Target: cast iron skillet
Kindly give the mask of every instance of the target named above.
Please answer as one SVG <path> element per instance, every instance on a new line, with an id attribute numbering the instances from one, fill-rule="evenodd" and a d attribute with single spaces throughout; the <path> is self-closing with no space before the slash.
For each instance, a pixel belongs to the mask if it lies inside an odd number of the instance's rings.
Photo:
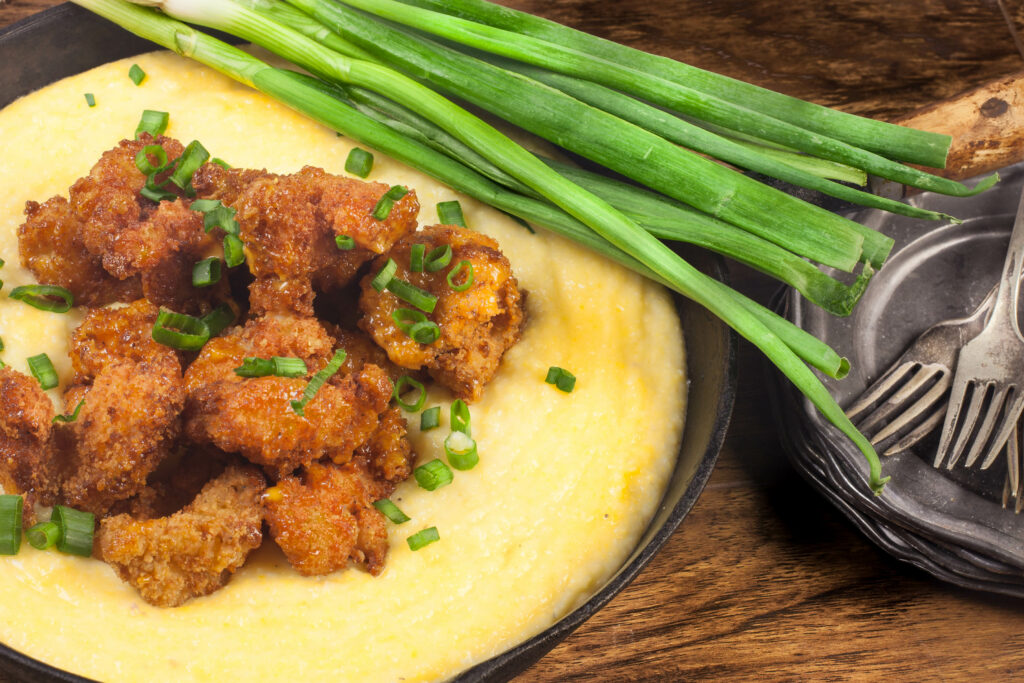
<path id="1" fill-rule="evenodd" d="M 653 557 L 692 507 L 710 475 L 725 436 L 734 401 L 736 337 L 727 327 L 699 306 L 677 296 L 677 307 L 685 332 L 689 384 L 688 407 L 681 450 L 666 495 L 635 551 L 618 571 L 586 603 L 537 636 L 457 676 L 457 683 L 505 681 L 527 669 L 621 591 Z M 74 5 L 64 4 L 33 16 L 0 32 L 0 107 L 47 84 L 107 62 L 156 49 L 155 46 Z M 0 671 L 19 679 L 58 681 L 85 681 L 80 677 L 64 672 L 0 645 Z M 687 259 L 704 271 L 721 279 L 725 275 L 722 259 L 699 252 L 687 253 Z"/>

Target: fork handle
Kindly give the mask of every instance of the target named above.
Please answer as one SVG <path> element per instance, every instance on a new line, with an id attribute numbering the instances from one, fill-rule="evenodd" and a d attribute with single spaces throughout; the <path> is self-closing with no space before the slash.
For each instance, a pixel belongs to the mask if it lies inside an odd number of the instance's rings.
<path id="1" fill-rule="evenodd" d="M 993 307 L 991 324 L 1009 325 L 1020 336 L 1017 311 L 1019 293 L 1020 279 L 1024 265 L 1024 193 L 1022 193 L 1010 238 L 1010 242 L 999 282 L 999 287 Z"/>

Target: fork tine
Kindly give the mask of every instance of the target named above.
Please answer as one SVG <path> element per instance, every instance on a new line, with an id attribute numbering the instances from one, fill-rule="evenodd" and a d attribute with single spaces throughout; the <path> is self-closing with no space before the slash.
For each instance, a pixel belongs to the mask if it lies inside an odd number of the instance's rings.
<path id="1" fill-rule="evenodd" d="M 995 390 L 980 427 L 972 439 L 971 447 L 965 460 L 965 467 L 971 467 L 988 444 L 998 420 L 1001 425 L 1005 424 L 1000 418 L 1008 407 L 1007 397 L 1010 392 L 1010 387 L 1004 386 Z M 1002 450 L 1003 443 L 997 449 L 994 445 L 985 452 L 987 456 L 991 452 L 997 453 Z M 982 469 L 986 469 L 989 465 L 983 464 Z M 992 463 L 987 458 L 985 462 Z"/>
<path id="2" fill-rule="evenodd" d="M 870 438 L 872 444 L 878 444 L 914 423 L 922 415 L 938 403 L 947 390 L 951 381 L 948 372 L 942 374 L 938 382 L 903 411 L 899 416 L 892 420 L 880 431 Z"/>
<path id="3" fill-rule="evenodd" d="M 917 371 L 907 379 L 906 383 L 895 392 L 857 425 L 862 432 L 871 430 L 878 424 L 882 422 L 898 411 L 904 409 L 907 401 L 922 388 L 939 375 L 941 384 L 941 377 L 949 374 L 947 370 L 940 366 L 919 366 Z"/>
<path id="4" fill-rule="evenodd" d="M 945 413 L 945 406 L 940 406 L 936 411 L 917 427 L 894 444 L 884 451 L 883 455 L 890 456 L 897 454 L 912 447 L 936 428 L 942 424 Z"/>
<path id="5" fill-rule="evenodd" d="M 1007 461 L 1007 483 L 1010 491 L 1014 492 L 1018 489 L 1020 481 L 1020 454 L 1019 431 L 1019 423 L 1015 423 L 1006 445 Z"/>
<path id="6" fill-rule="evenodd" d="M 989 451 L 982 464 L 982 469 L 987 469 L 996 458 L 1017 424 L 1024 405 L 1024 396 L 1018 396 L 1015 387 L 1010 387 L 1012 400 L 1009 409 L 1004 413 Z"/>
<path id="7" fill-rule="evenodd" d="M 942 466 L 950 449 L 952 439 L 959 421 L 959 417 L 968 389 L 968 382 L 957 374 L 954 379 L 940 436 L 940 440 L 932 466 L 937 468 Z"/>
<path id="8" fill-rule="evenodd" d="M 949 452 L 946 464 L 947 469 L 952 469 L 959 460 L 974 428 L 980 414 L 986 391 L 985 387 L 973 382 L 969 382 L 966 387 L 971 390 L 971 396 L 966 411 L 962 411 L 959 421 L 959 431 L 955 442 Z M 949 434 L 952 436 L 952 427 Z"/>
<path id="9" fill-rule="evenodd" d="M 855 404 L 846 410 L 847 417 L 852 421 L 860 413 L 873 404 L 893 386 L 899 382 L 907 372 L 911 371 L 918 363 L 912 362 L 910 363 L 903 363 L 892 367 L 862 394 Z"/>

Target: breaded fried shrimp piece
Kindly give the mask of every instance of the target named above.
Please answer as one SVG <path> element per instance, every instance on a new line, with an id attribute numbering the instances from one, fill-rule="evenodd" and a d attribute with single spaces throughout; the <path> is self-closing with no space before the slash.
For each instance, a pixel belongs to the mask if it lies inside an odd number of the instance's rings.
<path id="1" fill-rule="evenodd" d="M 155 341 L 152 337 L 152 330 L 158 314 L 158 308 L 145 299 L 139 299 L 126 307 L 91 309 L 77 329 L 72 333 L 70 355 L 75 374 L 74 384 L 91 381 L 113 362 L 126 361 L 137 363 L 149 361 L 177 364 L 179 359 L 176 351 Z"/>
<path id="2" fill-rule="evenodd" d="M 350 562 L 363 567 L 371 574 L 378 575 L 383 570 L 388 544 L 385 517 L 371 504 L 381 497 L 378 485 L 363 467 L 354 462 L 343 465 L 314 463 L 300 476 L 284 478 L 264 496 L 265 515 L 271 534 L 294 568 L 303 575 L 324 575 L 347 567 Z"/>
<path id="3" fill-rule="evenodd" d="M 78 420 L 60 427 L 63 442 L 69 445 L 69 477 L 63 482 L 62 495 L 70 505 L 102 516 L 115 502 L 134 496 L 145 486 L 147 477 L 171 451 L 180 432 L 180 417 L 185 395 L 179 367 L 175 360 L 135 362 L 112 361 L 96 377 L 93 384 L 72 387 L 65 396 L 66 405 L 75 406 L 84 399 Z"/>
<path id="4" fill-rule="evenodd" d="M 234 168 L 226 169 L 215 163 L 208 163 L 199 168 L 193 176 L 192 183 L 198 198 L 219 200 L 227 206 L 233 206 L 241 192 L 251 183 L 260 178 L 271 177 L 275 175 L 265 170 L 245 169 Z"/>
<path id="5" fill-rule="evenodd" d="M 52 422 L 55 413 L 53 405 L 36 380 L 6 366 L 0 369 L 0 483 L 6 493 L 23 494 L 25 498 L 26 524 L 32 517 L 32 502 L 37 501 L 45 505 L 52 505 L 59 488 L 59 470 L 52 440 Z"/>
<path id="6" fill-rule="evenodd" d="M 387 355 L 371 338 L 361 331 L 351 330 L 333 326 L 327 326 L 329 331 L 336 340 L 336 347 L 345 349 L 347 355 L 340 371 L 343 374 L 351 374 L 360 370 L 367 364 L 376 365 L 385 371 L 393 383 L 402 376 L 408 374 L 408 370 L 399 367 L 390 361 Z"/>
<path id="7" fill-rule="evenodd" d="M 382 415 L 377 428 L 366 441 L 355 451 L 355 457 L 364 462 L 367 469 L 379 483 L 378 497 L 385 497 L 391 494 L 397 484 L 409 477 L 412 472 L 412 466 L 416 459 L 416 455 L 407 436 L 407 422 L 398 407 L 392 406 Z"/>
<path id="8" fill-rule="evenodd" d="M 485 235 L 461 227 L 436 225 L 406 236 L 387 254 L 378 258 L 370 272 L 363 278 L 360 305 L 364 315 L 359 324 L 387 353 L 392 362 L 407 369 L 426 368 L 432 377 L 462 399 L 472 401 L 480 398 L 484 385 L 496 375 L 503 354 L 519 340 L 525 320 L 524 301 L 508 260 L 501 252 L 496 241 Z M 389 257 L 397 264 L 396 277 L 431 293 L 438 298 L 435 310 L 426 317 L 439 325 L 441 338 L 430 344 L 420 344 L 400 329 L 391 316 L 397 309 L 412 307 L 389 291 L 379 292 L 370 284 L 373 277 L 384 265 Z M 409 272 L 410 251 L 413 244 L 424 244 L 427 255 L 436 247 L 451 246 L 452 256 L 449 266 L 436 272 Z M 474 277 L 472 285 L 464 291 L 455 291 L 447 281 L 447 276 L 461 261 L 469 261 L 473 267 Z M 456 284 L 465 282 L 466 268 L 456 276 Z"/>
<path id="9" fill-rule="evenodd" d="M 374 208 L 390 187 L 381 183 L 371 183 L 329 174 L 318 168 L 306 167 L 297 173 L 283 176 L 269 175 L 255 179 L 243 188 L 232 205 L 236 209 L 249 267 L 256 280 L 250 290 L 252 311 L 257 315 L 273 312 L 290 312 L 312 316 L 314 292 L 337 289 L 353 279 L 361 265 L 387 250 L 403 235 L 415 229 L 419 205 L 413 190 L 395 203 L 385 220 L 373 218 Z M 334 239 L 342 235 L 350 236 L 356 244 L 352 250 L 339 250 Z"/>
<path id="10" fill-rule="evenodd" d="M 87 251 L 80 238 L 81 223 L 71 210 L 67 199 L 56 196 L 41 204 L 31 201 L 26 203 L 26 220 L 18 229 L 20 261 L 42 284 L 62 286 L 73 294 L 76 305 L 100 306 L 119 301 L 126 302 L 139 298 L 142 294 L 140 278 L 136 276 L 121 280 L 105 272 L 100 258 Z"/>
<path id="11" fill-rule="evenodd" d="M 310 377 L 328 363 L 336 346 L 334 340 L 315 319 L 284 316 L 269 316 L 252 321 L 208 343 L 184 375 L 188 398 L 185 416 L 186 435 L 195 443 L 209 443 L 226 452 L 238 453 L 276 476 L 284 476 L 296 469 L 326 456 L 340 462 L 348 461 L 356 447 L 368 438 L 391 397 L 392 386 L 384 371 L 370 364 L 354 375 L 334 377 L 321 387 L 300 416 L 293 411 L 290 401 L 301 398 Z M 244 378 L 234 373 L 246 357 L 271 358 L 275 356 L 303 358 L 310 374 L 301 378 L 274 377 Z"/>
<path id="12" fill-rule="evenodd" d="M 210 594 L 225 585 L 235 571 L 243 565 L 250 552 L 259 546 L 262 540 L 262 509 L 260 501 L 266 482 L 258 470 L 250 466 L 231 466 L 204 487 L 192 502 L 179 512 L 169 516 L 147 520 L 137 520 L 124 513 L 101 520 L 97 537 L 98 555 L 115 569 L 120 578 L 136 588 L 144 600 L 156 606 L 167 607 L 178 606 L 193 598 Z"/>

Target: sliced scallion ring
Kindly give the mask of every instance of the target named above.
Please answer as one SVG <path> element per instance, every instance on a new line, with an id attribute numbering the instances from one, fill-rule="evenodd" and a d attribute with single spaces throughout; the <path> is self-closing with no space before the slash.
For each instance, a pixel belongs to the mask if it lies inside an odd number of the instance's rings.
<path id="1" fill-rule="evenodd" d="M 426 322 L 427 318 L 425 314 L 417 310 L 405 308 L 398 308 L 392 312 L 391 316 L 396 325 L 401 331 L 410 336 L 412 326 L 418 323 Z"/>
<path id="2" fill-rule="evenodd" d="M 389 258 L 385 264 L 381 269 L 374 277 L 371 281 L 371 285 L 376 291 L 381 292 L 386 288 L 393 278 L 397 270 L 397 264 L 393 259 Z"/>
<path id="3" fill-rule="evenodd" d="M 392 277 L 387 285 L 387 289 L 404 301 L 413 305 L 427 313 L 431 313 L 437 305 L 437 297 L 428 292 L 400 279 Z"/>
<path id="4" fill-rule="evenodd" d="M 436 527 L 430 527 L 420 531 L 407 538 L 407 543 L 411 551 L 417 551 L 424 547 L 440 540 L 439 532 Z"/>
<path id="5" fill-rule="evenodd" d="M 414 379 L 408 375 L 402 375 L 394 385 L 393 394 L 393 398 L 400 407 L 407 412 L 418 412 L 424 405 L 426 398 L 426 390 L 423 384 Z M 405 390 L 407 385 L 417 391 L 417 397 L 415 402 L 411 403 L 404 401 L 401 397 Z"/>
<path id="6" fill-rule="evenodd" d="M 178 187 L 187 191 L 191 190 L 191 179 L 194 174 L 210 157 L 209 153 L 198 140 L 192 140 L 187 146 L 178 161 L 177 166 L 169 179 Z"/>
<path id="7" fill-rule="evenodd" d="M 464 216 L 460 203 L 455 200 L 451 201 L 441 202 L 437 204 L 436 209 L 438 217 L 440 223 L 446 225 L 454 225 L 462 227 L 466 227 Z"/>
<path id="8" fill-rule="evenodd" d="M 421 413 L 420 428 L 421 431 L 427 431 L 439 427 L 440 414 L 441 410 L 440 406 L 434 406 Z"/>
<path id="9" fill-rule="evenodd" d="M 453 474 L 451 470 L 442 460 L 435 459 L 414 469 L 414 476 L 419 486 L 429 491 L 433 491 L 443 486 L 450 484 L 453 480 Z"/>
<path id="10" fill-rule="evenodd" d="M 440 338 L 440 329 L 436 322 L 430 321 L 425 321 L 413 324 L 409 331 L 409 336 L 415 341 L 421 344 L 426 345 L 432 344 Z"/>
<path id="11" fill-rule="evenodd" d="M 468 405 L 461 399 L 456 399 L 452 404 L 450 410 L 450 423 L 452 431 L 457 431 L 463 433 L 467 436 L 471 436 L 471 417 Z"/>
<path id="12" fill-rule="evenodd" d="M 476 441 L 461 431 L 452 431 L 444 442 L 444 449 L 450 465 L 457 470 L 464 471 L 473 469 L 479 462 Z"/>
<path id="13" fill-rule="evenodd" d="M 169 113 L 160 111 L 150 110 L 144 110 L 136 129 L 135 134 L 136 140 L 143 132 L 148 133 L 154 138 L 164 133 L 168 127 L 169 121 Z M 167 163 L 165 161 L 161 165 Z"/>
<path id="14" fill-rule="evenodd" d="M 56 543 L 57 549 L 62 552 L 85 557 L 91 556 L 92 552 L 95 523 L 95 517 L 93 513 L 81 511 L 65 506 L 58 505 L 53 508 L 51 521 L 57 524 L 60 530 L 60 536 Z"/>
<path id="15" fill-rule="evenodd" d="M 233 234 L 227 234 L 223 241 L 223 246 L 225 262 L 228 268 L 233 268 L 241 265 L 245 262 L 244 245 L 240 238 Z"/>
<path id="16" fill-rule="evenodd" d="M 375 219 L 382 221 L 387 219 L 395 202 L 403 198 L 409 192 L 406 188 L 400 185 L 390 186 L 388 191 L 378 201 L 372 214 Z"/>
<path id="17" fill-rule="evenodd" d="M 375 508 L 383 514 L 393 523 L 397 525 L 410 521 L 410 518 L 394 504 L 391 500 L 386 498 L 375 501 L 373 504 Z"/>
<path id="18" fill-rule="evenodd" d="M 0 495 L 0 555 L 16 555 L 20 549 L 22 534 L 22 519 L 24 502 L 22 496 L 11 494 Z"/>
<path id="19" fill-rule="evenodd" d="M 335 238 L 335 243 L 337 248 L 342 251 L 348 251 L 354 249 L 356 245 L 355 244 L 354 238 L 348 235 L 337 235 Z"/>
<path id="20" fill-rule="evenodd" d="M 363 149 L 356 147 L 351 150 L 348 155 L 345 164 L 346 171 L 361 178 L 367 178 L 372 169 L 374 159 L 371 153 Z"/>
<path id="21" fill-rule="evenodd" d="M 40 550 L 44 550 L 54 546 L 60 537 L 60 528 L 57 523 L 52 521 L 37 523 L 31 527 L 25 532 L 25 536 L 31 546 L 36 549 Z"/>
<path id="22" fill-rule="evenodd" d="M 209 339 L 211 335 L 210 328 L 204 320 L 183 314 L 161 309 L 158 315 L 152 331 L 152 337 L 157 342 L 175 349 L 185 351 L 199 351 Z"/>
<path id="23" fill-rule="evenodd" d="M 425 268 L 427 272 L 436 272 L 446 267 L 450 262 L 452 258 L 452 247 L 446 244 L 435 248 L 426 256 Z"/>
<path id="24" fill-rule="evenodd" d="M 222 273 L 221 270 L 221 260 L 216 257 L 209 257 L 198 262 L 193 266 L 192 277 L 192 282 L 193 286 L 199 288 L 211 286 L 220 281 Z"/>
<path id="25" fill-rule="evenodd" d="M 216 336 L 235 321 L 236 315 L 233 309 L 228 304 L 221 304 L 217 308 L 203 316 L 202 320 L 207 326 L 210 332 L 210 337 Z"/>
<path id="26" fill-rule="evenodd" d="M 15 288 L 8 294 L 9 298 L 21 301 L 40 310 L 57 313 L 64 313 L 70 310 L 74 303 L 73 293 L 62 287 L 51 285 L 24 285 Z"/>
<path id="27" fill-rule="evenodd" d="M 338 349 L 328 364 L 311 378 L 304 391 L 301 399 L 291 401 L 291 406 L 294 412 L 300 416 L 304 416 L 304 408 L 313 398 L 319 390 L 340 368 L 344 362 L 347 355 L 344 350 Z"/>
<path id="28" fill-rule="evenodd" d="M 553 365 L 549 370 L 545 379 L 546 383 L 555 385 L 560 390 L 566 393 L 571 393 L 574 388 L 576 380 L 576 376 L 564 369 Z"/>
<path id="29" fill-rule="evenodd" d="M 217 226 L 229 234 L 238 235 L 240 231 L 240 227 L 235 217 L 237 213 L 236 209 L 224 205 L 220 200 L 202 199 L 191 202 L 190 210 L 202 212 L 204 216 L 204 230 L 208 233 Z"/>
<path id="30" fill-rule="evenodd" d="M 293 378 L 305 377 L 308 373 L 308 369 L 303 359 L 291 357 L 273 357 L 268 359 L 253 357 L 245 357 L 242 365 L 233 371 L 240 376 L 250 378 L 270 376 Z"/>
<path id="31" fill-rule="evenodd" d="M 85 403 L 85 399 L 81 399 L 71 414 L 58 414 L 53 418 L 52 423 L 73 423 L 78 419 L 80 412 Z"/>
<path id="32" fill-rule="evenodd" d="M 55 369 L 51 361 L 46 353 L 42 353 L 28 358 L 27 363 L 32 374 L 37 380 L 43 390 L 47 390 L 55 388 L 59 385 L 59 379 Z"/>
<path id="33" fill-rule="evenodd" d="M 141 67 L 136 64 L 132 64 L 129 70 L 129 77 L 136 86 L 140 86 L 146 77 L 146 74 Z"/>
<path id="34" fill-rule="evenodd" d="M 473 264 L 467 260 L 462 260 L 447 274 L 447 281 L 452 290 L 459 292 L 465 291 L 473 285 L 474 279 L 474 271 Z M 459 274 L 464 268 L 466 271 L 466 275 L 464 281 L 456 286 L 455 280 Z"/>
<path id="35" fill-rule="evenodd" d="M 413 244 L 410 250 L 410 270 L 413 272 L 424 272 L 425 251 L 426 245 L 419 243 Z"/>
<path id="36" fill-rule="evenodd" d="M 88 107 L 92 108 L 96 106 L 96 101 L 95 97 L 93 93 L 85 93 L 85 99 L 87 103 Z"/>
<path id="37" fill-rule="evenodd" d="M 214 157 L 209 161 L 221 167 L 226 170 L 232 169 L 232 166 L 222 159 Z"/>
<path id="38" fill-rule="evenodd" d="M 159 172 L 165 168 L 168 162 L 168 158 L 166 152 L 162 146 L 157 144 L 145 145 L 135 156 L 135 167 L 144 175 L 149 176 Z M 148 159 L 151 155 L 158 161 L 155 165 Z"/>

